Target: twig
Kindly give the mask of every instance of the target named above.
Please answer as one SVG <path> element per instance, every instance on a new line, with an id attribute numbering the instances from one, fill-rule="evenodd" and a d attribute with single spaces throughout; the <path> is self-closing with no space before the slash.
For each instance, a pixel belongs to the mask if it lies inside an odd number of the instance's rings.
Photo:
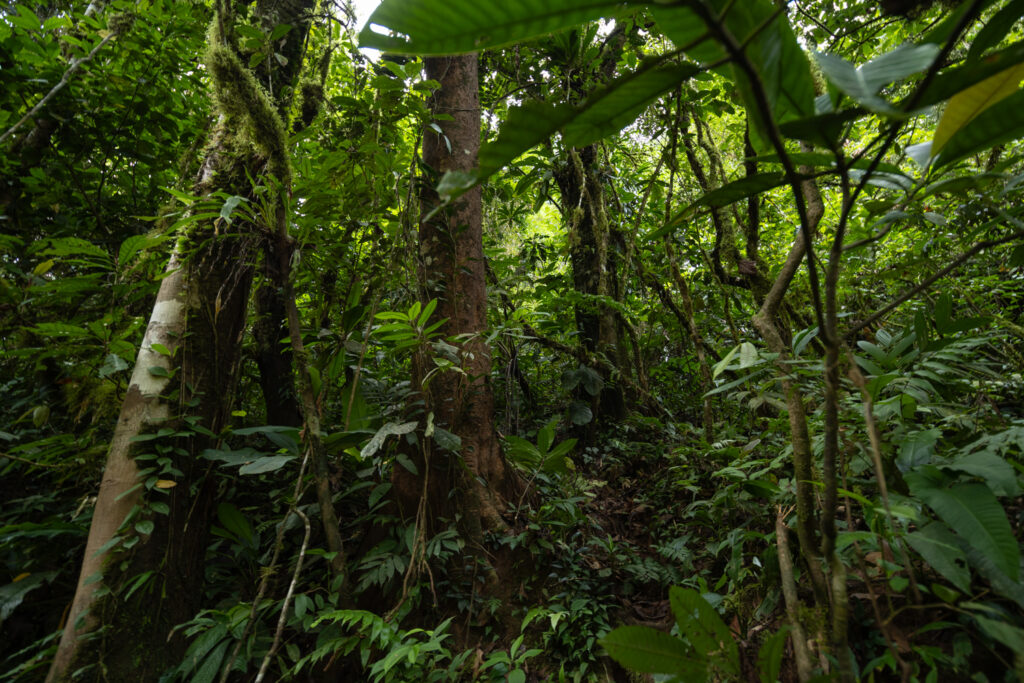
<path id="1" fill-rule="evenodd" d="M 297 507 L 293 510 L 304 522 L 304 537 L 289 586 L 288 590 L 282 605 L 272 645 L 262 661 L 261 666 L 254 683 L 262 683 L 271 659 L 276 652 L 280 644 L 281 638 L 287 619 L 287 614 L 303 564 L 311 532 L 311 527 L 308 517 Z"/>
<path id="2" fill-rule="evenodd" d="M 50 463 L 41 463 L 27 459 L 5 453 L 0 453 L 0 458 L 4 458 L 24 463 L 31 466 L 49 468 L 56 468 L 58 469 L 68 467 L 69 465 L 65 463 L 56 464 Z"/>
<path id="3" fill-rule="evenodd" d="M 900 305 L 928 288 L 938 280 L 956 269 L 973 256 L 986 249 L 1024 238 L 1024 229 L 1010 235 L 1000 238 L 978 243 L 955 259 L 949 264 L 909 290 L 900 295 L 889 304 L 867 318 L 852 325 L 843 335 L 845 339 L 850 340 L 856 333 L 880 319 Z"/>
<path id="4" fill-rule="evenodd" d="M 72 59 L 69 68 L 65 71 L 60 80 L 38 103 L 0 137 L 0 145 L 12 135 L 25 123 L 36 116 L 57 93 L 64 88 L 81 65 L 92 60 L 102 47 L 119 34 L 112 32 L 105 37 L 84 57 L 80 59 Z"/>

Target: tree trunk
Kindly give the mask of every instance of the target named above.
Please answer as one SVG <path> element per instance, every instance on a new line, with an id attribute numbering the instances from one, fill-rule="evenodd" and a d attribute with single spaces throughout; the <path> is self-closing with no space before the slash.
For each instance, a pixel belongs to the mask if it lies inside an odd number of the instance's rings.
<path id="1" fill-rule="evenodd" d="M 420 225 L 419 240 L 426 300 L 438 299 L 434 320 L 447 319 L 439 331 L 455 345 L 459 370 L 445 370 L 433 375 L 424 389 L 427 413 L 432 413 L 436 438 L 424 438 L 414 460 L 419 471 L 415 474 L 396 464 L 393 475 L 396 500 L 405 517 L 422 516 L 422 533 L 430 533 L 438 517 L 454 518 L 456 512 L 461 513 L 465 532 L 480 541 L 483 530 L 505 528 L 502 516 L 506 502 L 514 493 L 515 479 L 506 466 L 494 428 L 490 350 L 480 335 L 486 327 L 486 290 L 482 235 L 482 210 L 480 188 L 476 187 Z M 424 182 L 420 197 L 424 216 L 440 202 L 433 186 L 445 171 L 469 171 L 475 168 L 480 141 L 480 114 L 476 55 L 424 59 L 427 78 L 441 83 L 431 102 L 433 113 L 450 115 L 452 119 L 439 121 L 441 136 L 429 127 L 424 131 L 423 162 L 438 175 Z M 432 366 L 433 349 L 423 349 L 414 362 L 414 379 L 420 386 Z M 449 431 L 462 441 L 457 448 L 437 436 L 437 428 Z M 424 502 L 425 515 L 416 514 Z"/>
<path id="2" fill-rule="evenodd" d="M 562 206 L 568 231 L 570 262 L 575 290 L 586 298 L 575 310 L 577 327 L 582 343 L 588 354 L 602 354 L 617 368 L 625 368 L 615 311 L 597 298 L 616 298 L 616 263 L 612 249 L 611 230 L 607 214 L 604 188 L 597 169 L 598 157 L 596 144 L 578 149 L 567 149 L 565 165 L 554 173 L 562 198 Z M 594 415 L 616 420 L 625 416 L 625 399 L 620 384 L 603 369 L 598 369 L 604 382 L 601 392 L 591 400 Z"/>
<path id="3" fill-rule="evenodd" d="M 236 219 L 231 225 L 197 222 L 180 238 L 159 292 L 110 448 L 72 608 L 47 681 L 66 680 L 72 671 L 92 665 L 86 676 L 100 680 L 157 680 L 184 653 L 184 637 L 170 629 L 195 615 L 202 592 L 209 522 L 215 503 L 211 464 L 200 457 L 204 449 L 218 446 L 217 434 L 226 426 L 237 380 L 256 250 L 259 242 L 251 227 Z M 216 17 L 206 61 L 221 119 L 212 136 L 195 188 L 195 195 L 217 192 L 252 197 L 252 179 L 270 174 L 286 186 L 289 174 L 285 129 L 270 98 L 230 46 L 222 44 L 222 29 L 232 17 Z M 308 25 L 306 13 L 312 3 L 287 3 L 293 13 L 289 23 L 275 15 L 272 22 L 292 24 L 291 39 L 302 44 Z M 152 450 L 171 459 L 172 468 L 149 472 L 143 480 L 136 458 Z M 157 436 L 156 428 L 172 427 L 173 433 Z M 131 597 L 124 590 L 138 578 Z"/>

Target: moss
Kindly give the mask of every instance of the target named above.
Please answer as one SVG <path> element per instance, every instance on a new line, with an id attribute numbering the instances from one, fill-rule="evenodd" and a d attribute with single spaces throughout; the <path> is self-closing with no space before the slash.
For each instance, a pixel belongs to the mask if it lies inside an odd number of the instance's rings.
<path id="1" fill-rule="evenodd" d="M 245 139 L 255 147 L 268 161 L 270 172 L 285 184 L 290 180 L 290 166 L 288 161 L 286 129 L 270 97 L 251 72 L 230 48 L 214 40 L 219 32 L 215 21 L 211 30 L 211 42 L 207 52 L 206 61 L 213 85 L 213 94 L 217 107 L 226 118 L 240 125 Z"/>
<path id="2" fill-rule="evenodd" d="M 299 117 L 300 125 L 295 127 L 303 129 L 309 126 L 318 114 L 322 106 L 324 97 L 324 87 L 319 83 L 305 79 L 300 85 L 299 94 L 300 98 L 299 111 Z"/>

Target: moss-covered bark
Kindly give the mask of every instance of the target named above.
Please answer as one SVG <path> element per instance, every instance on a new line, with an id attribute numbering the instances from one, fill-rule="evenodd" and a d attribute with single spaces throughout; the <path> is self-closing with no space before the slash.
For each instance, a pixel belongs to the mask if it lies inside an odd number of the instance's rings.
<path id="1" fill-rule="evenodd" d="M 258 247 L 257 227 L 238 219 L 229 225 L 198 221 L 181 238 L 160 291 L 110 449 L 73 608 L 48 680 L 66 680 L 71 673 L 84 667 L 82 680 L 136 681 L 155 680 L 182 657 L 185 638 L 171 629 L 194 615 L 203 590 L 205 551 L 216 486 L 209 462 L 199 456 L 205 448 L 216 447 L 216 436 L 228 422 L 241 359 L 240 352 Z M 285 184 L 290 176 L 285 128 L 274 102 L 228 41 L 223 28 L 233 17 L 219 15 L 212 24 L 206 62 L 220 119 L 211 136 L 193 191 L 199 196 L 218 192 L 254 198 L 253 178 L 270 177 Z M 156 439 L 172 449 L 175 472 L 165 475 L 172 481 L 165 512 L 149 506 L 141 488 L 135 458 L 143 449 L 134 437 L 167 425 L 188 435 Z M 294 38 L 302 46 L 312 2 L 290 2 Z M 126 589 L 142 576 L 149 578 L 128 597 Z M 155 342 L 172 351 L 170 356 L 152 347 Z M 153 523 L 148 529 L 133 524 L 142 520 Z M 283 23 L 285 17 L 275 15 L 273 23 Z M 123 540 L 111 550 L 111 543 L 119 536 Z"/>

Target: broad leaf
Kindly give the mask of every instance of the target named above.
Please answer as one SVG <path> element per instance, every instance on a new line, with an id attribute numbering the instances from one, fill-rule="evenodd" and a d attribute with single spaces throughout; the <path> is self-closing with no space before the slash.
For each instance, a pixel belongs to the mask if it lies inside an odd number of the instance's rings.
<path id="1" fill-rule="evenodd" d="M 1024 91 L 1019 90 L 979 114 L 965 126 L 955 133 L 946 144 L 936 163 L 937 167 L 947 166 L 968 156 L 979 153 L 996 146 L 1024 136 Z"/>
<path id="2" fill-rule="evenodd" d="M 681 674 L 693 678 L 706 676 L 706 661 L 693 653 L 690 647 L 681 640 L 666 633 L 645 626 L 623 626 L 612 631 L 598 642 L 606 649 L 611 657 L 624 666 L 641 673 Z"/>
<path id="3" fill-rule="evenodd" d="M 1024 42 L 1019 42 L 987 56 L 982 60 L 974 61 L 968 60 L 958 67 L 946 70 L 938 74 L 916 99 L 917 109 L 934 105 L 947 100 L 962 91 L 982 81 L 1016 65 L 1024 62 Z M 907 108 L 905 102 L 900 108 Z"/>
<path id="4" fill-rule="evenodd" d="M 283 467 L 289 462 L 295 459 L 297 456 L 288 455 L 263 456 L 248 464 L 242 466 L 239 470 L 239 475 L 261 474 L 275 471 Z"/>
<path id="5" fill-rule="evenodd" d="M 816 60 L 830 81 L 841 91 L 865 107 L 873 111 L 891 114 L 896 113 L 896 109 L 887 101 L 878 95 L 878 91 L 884 86 L 925 70 L 933 63 L 940 50 L 936 45 L 927 44 L 922 46 L 905 45 L 870 61 L 858 67 L 837 56 L 823 53 L 815 53 Z"/>
<path id="6" fill-rule="evenodd" d="M 924 500 L 944 522 L 979 552 L 990 557 L 997 567 L 1015 582 L 1019 580 L 1020 551 L 1004 511 L 992 492 L 986 485 L 972 483 L 958 484 L 950 488 L 940 488 L 918 471 L 907 474 L 906 479 L 912 493 Z"/>
<path id="7" fill-rule="evenodd" d="M 564 143 L 568 146 L 580 147 L 615 133 L 633 121 L 656 98 L 673 89 L 700 70 L 693 64 L 667 64 L 662 60 L 655 60 L 633 72 L 619 77 L 592 95 L 578 107 L 531 102 L 510 110 L 496 140 L 483 145 L 479 155 L 479 169 L 476 180 L 481 182 L 526 151 L 564 129 Z"/>
<path id="8" fill-rule="evenodd" d="M 622 1 L 600 0 L 519 0 L 515 2 L 480 2 L 476 0 L 446 0 L 442 2 L 424 2 L 420 0 L 384 0 L 374 12 L 359 37 L 360 45 L 389 52 L 425 55 L 442 55 L 464 53 L 505 45 L 544 35 L 590 21 L 627 14 L 641 4 L 635 0 Z M 372 25 L 381 26 L 400 35 L 383 35 L 372 30 Z"/>
<path id="9" fill-rule="evenodd" d="M 1020 82 L 1024 77 L 1024 64 L 1020 64 L 994 75 L 954 96 L 947 105 L 937 127 L 932 141 L 931 154 L 937 155 L 953 135 L 962 129 L 983 111 L 1018 90 Z"/>
<path id="10" fill-rule="evenodd" d="M 615 133 L 634 121 L 644 109 L 661 95 L 674 89 L 681 83 L 699 72 L 699 67 L 693 64 L 657 64 L 637 71 L 617 79 L 590 97 L 564 129 L 563 139 L 566 146 L 581 147 Z"/>
<path id="11" fill-rule="evenodd" d="M 742 48 L 744 54 L 757 75 L 759 84 L 768 103 L 773 121 L 764 121 L 759 104 L 760 98 L 746 71 L 734 64 L 726 67 L 737 84 L 745 106 L 755 125 L 753 132 L 755 146 L 762 150 L 770 149 L 766 133 L 773 125 L 790 120 L 814 115 L 814 85 L 807 57 L 797 41 L 784 13 L 780 13 L 774 3 L 763 0 L 746 0 L 738 4 L 727 0 L 715 0 L 708 4 L 725 16 L 718 20 Z M 678 48 L 686 48 L 688 56 L 706 63 L 716 62 L 728 56 L 723 45 L 706 39 L 695 45 L 704 35 L 713 35 L 689 8 L 680 6 L 666 7 L 653 6 L 650 13 L 664 32 Z"/>
<path id="12" fill-rule="evenodd" d="M 981 59 L 983 53 L 990 48 L 998 44 L 1014 27 L 1018 19 L 1024 16 L 1024 0 L 1013 0 L 996 13 L 977 34 L 972 41 L 966 61 L 977 61 Z"/>
<path id="13" fill-rule="evenodd" d="M 669 591 L 670 605 L 681 633 L 685 635 L 698 654 L 706 657 L 714 655 L 720 669 L 731 669 L 730 664 L 738 663 L 738 653 L 736 644 L 729 629 L 715 610 L 700 593 L 692 589 L 673 586 Z"/>
<path id="14" fill-rule="evenodd" d="M 932 522 L 920 530 L 906 535 L 906 540 L 925 560 L 928 564 L 944 578 L 964 593 L 969 593 L 970 585 L 970 574 L 967 568 L 967 559 L 960 547 L 958 540 L 946 526 L 939 522 Z"/>
<path id="15" fill-rule="evenodd" d="M 694 209 L 704 206 L 718 208 L 723 207 L 751 196 L 757 195 L 785 184 L 786 179 L 784 174 L 777 172 L 764 172 L 744 177 L 708 192 L 682 212 L 680 216 L 673 220 L 673 224 L 678 222 L 679 218 L 690 214 Z"/>
<path id="16" fill-rule="evenodd" d="M 985 480 L 986 483 L 996 495 L 1008 496 L 1017 494 L 1019 490 L 1016 473 L 1012 466 L 1000 456 L 986 452 L 978 452 L 959 457 L 949 464 L 943 464 L 942 468 L 961 471 Z"/>
<path id="17" fill-rule="evenodd" d="M 381 427 L 361 451 L 360 456 L 365 459 L 374 455 L 380 448 L 388 436 L 395 435 L 402 435 L 407 434 L 415 430 L 418 425 L 418 421 L 412 421 L 404 423 L 390 422 Z"/>

